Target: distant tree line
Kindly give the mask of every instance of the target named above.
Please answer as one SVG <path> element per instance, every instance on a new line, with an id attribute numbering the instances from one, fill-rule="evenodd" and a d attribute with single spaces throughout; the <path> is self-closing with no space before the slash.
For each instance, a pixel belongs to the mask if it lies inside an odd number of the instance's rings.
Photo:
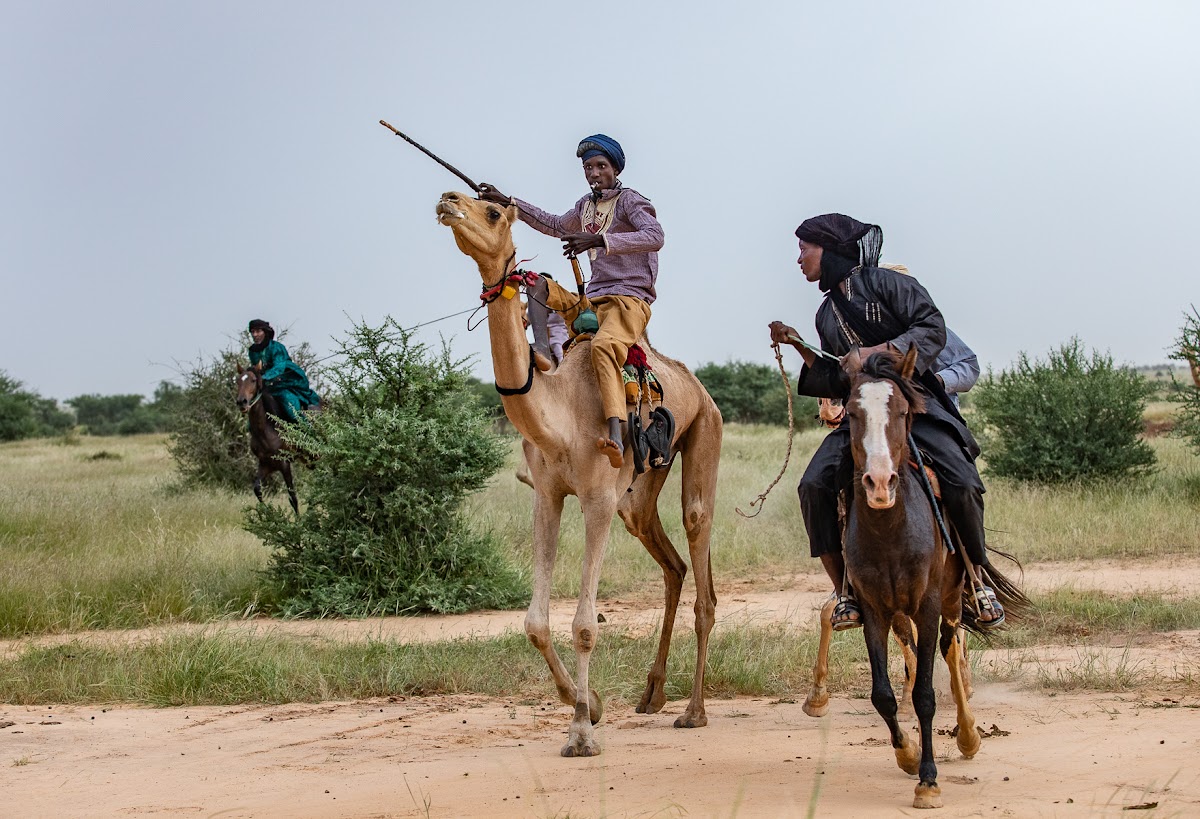
<path id="1" fill-rule="evenodd" d="M 66 409 L 53 399 L 43 398 L 0 370 L 0 440 L 7 441 L 61 435 L 73 429 L 92 435 L 123 435 L 170 431 L 183 392 L 181 387 L 167 381 L 161 382 L 150 401 L 137 394 L 113 395 L 90 394 L 77 396 L 64 402 Z"/>

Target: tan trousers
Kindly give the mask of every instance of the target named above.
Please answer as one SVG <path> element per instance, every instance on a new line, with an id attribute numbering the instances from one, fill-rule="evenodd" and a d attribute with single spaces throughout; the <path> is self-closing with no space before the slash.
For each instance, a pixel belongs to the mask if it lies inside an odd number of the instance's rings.
<path id="1" fill-rule="evenodd" d="M 590 300 L 599 322 L 599 330 L 592 339 L 592 363 L 598 379 L 604 418 L 624 418 L 627 414 L 625 393 L 621 372 L 626 360 L 629 348 L 642 337 L 651 316 L 650 305 L 635 296 L 607 295 Z M 547 306 L 561 314 L 570 329 L 579 312 L 579 296 L 551 279 L 547 279 L 548 287 Z M 571 337 L 576 336 L 572 328 Z"/>

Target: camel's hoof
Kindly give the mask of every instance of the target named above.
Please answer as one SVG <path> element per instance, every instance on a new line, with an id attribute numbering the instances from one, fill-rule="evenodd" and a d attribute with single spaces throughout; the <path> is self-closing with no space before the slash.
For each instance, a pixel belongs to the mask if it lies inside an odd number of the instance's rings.
<path id="1" fill-rule="evenodd" d="M 570 758 L 579 757 L 587 757 L 598 756 L 601 752 L 601 748 L 598 742 L 592 739 L 570 742 L 563 746 L 560 752 L 561 756 Z"/>
<path id="2" fill-rule="evenodd" d="M 604 705 L 602 700 L 594 689 L 589 689 L 589 718 L 592 725 L 596 725 L 602 720 L 604 711 Z"/>
<path id="3" fill-rule="evenodd" d="M 910 775 L 917 775 L 919 772 L 920 758 L 920 749 L 918 745 L 914 743 L 905 735 L 902 747 L 894 749 L 895 756 L 898 766 L 906 773 Z"/>
<path id="4" fill-rule="evenodd" d="M 957 746 L 964 758 L 969 759 L 973 758 L 977 753 L 981 745 L 981 740 L 978 732 L 972 724 L 969 730 L 959 730 L 956 739 Z"/>
<path id="5" fill-rule="evenodd" d="M 914 808 L 923 809 L 931 809 L 943 807 L 940 789 L 936 784 L 931 785 L 919 784 L 915 790 L 915 796 L 913 804 Z"/>
<path id="6" fill-rule="evenodd" d="M 674 721 L 674 728 L 697 728 L 704 727 L 709 723 L 706 714 L 702 714 L 695 716 L 686 713 Z"/>
<path id="7" fill-rule="evenodd" d="M 803 712 L 811 717 L 822 717 L 828 712 L 829 704 L 829 696 L 827 691 L 822 691 L 814 690 L 807 698 L 802 707 Z"/>

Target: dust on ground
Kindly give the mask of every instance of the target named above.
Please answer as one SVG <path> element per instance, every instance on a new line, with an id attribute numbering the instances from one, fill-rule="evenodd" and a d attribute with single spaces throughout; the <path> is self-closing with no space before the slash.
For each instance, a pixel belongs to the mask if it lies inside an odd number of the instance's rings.
<path id="1" fill-rule="evenodd" d="M 0 707 L 0 772 L 6 816 L 227 816 L 231 817 L 536 816 L 805 816 L 890 816 L 911 814 L 914 779 L 896 768 L 882 722 L 868 701 L 835 693 L 828 716 L 812 720 L 801 712 L 802 690 L 794 698 L 708 700 L 709 727 L 688 731 L 670 727 L 687 703 L 671 702 L 658 715 L 637 715 L 630 706 L 610 705 L 598 734 L 605 752 L 591 759 L 561 758 L 571 711 L 550 698 L 536 703 L 465 695 L 286 705 L 154 709 L 131 707 Z M 963 760 L 948 733 L 954 721 L 944 674 L 940 674 L 935 743 L 946 816 L 1200 815 L 1200 631 L 1141 636 L 1133 646 L 1047 646 L 1015 652 L 985 652 L 980 662 L 1055 670 L 1081 661 L 1127 664 L 1138 683 L 1124 693 L 1041 693 L 1014 682 L 978 684 L 971 705 L 987 737 L 975 759 Z M 523 612 L 489 612 L 463 616 L 315 622 L 241 621 L 173 629 L 231 629 L 268 636 L 275 633 L 341 639 L 431 640 L 520 629 Z M 1176 558 L 1137 562 L 1101 561 L 1030 566 L 1025 586 L 1040 590 L 1062 586 L 1189 596 L 1200 593 L 1200 559 Z M 828 593 L 822 577 L 802 574 L 719 587 L 719 629 L 750 621 L 785 621 L 811 629 L 814 609 Z M 658 620 L 658 601 L 650 596 L 601 601 L 606 620 L 619 627 L 652 627 Z M 160 638 L 164 629 L 59 636 L 0 644 L 0 657 L 38 643 L 84 638 L 114 642 Z M 568 631 L 574 603 L 556 601 L 554 627 Z"/>

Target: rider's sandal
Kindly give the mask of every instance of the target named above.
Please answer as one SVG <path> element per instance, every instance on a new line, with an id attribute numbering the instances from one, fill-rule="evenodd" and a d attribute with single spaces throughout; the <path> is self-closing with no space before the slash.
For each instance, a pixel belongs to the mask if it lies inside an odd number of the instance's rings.
<path id="1" fill-rule="evenodd" d="M 851 595 L 837 594 L 837 601 L 831 615 L 831 626 L 833 631 L 843 631 L 862 627 L 862 614 L 857 602 Z"/>
<path id="2" fill-rule="evenodd" d="M 976 620 L 979 627 L 985 630 L 997 628 L 1004 623 L 1005 615 L 1003 608 L 991 587 L 980 585 L 975 588 L 974 596 L 978 613 Z"/>

